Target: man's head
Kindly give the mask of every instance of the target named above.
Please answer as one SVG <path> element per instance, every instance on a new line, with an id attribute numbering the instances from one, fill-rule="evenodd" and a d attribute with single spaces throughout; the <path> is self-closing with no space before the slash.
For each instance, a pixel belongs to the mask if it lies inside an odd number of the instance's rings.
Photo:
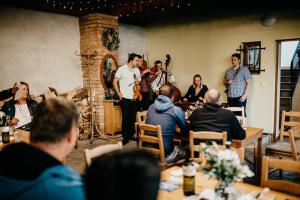
<path id="1" fill-rule="evenodd" d="M 132 54 L 129 54 L 128 59 L 128 65 L 133 66 L 131 67 L 136 67 L 138 65 L 139 59 L 138 55 L 134 53 L 130 53 Z"/>
<path id="2" fill-rule="evenodd" d="M 156 60 L 154 64 L 154 66 L 158 69 L 162 69 L 162 62 L 160 60 Z"/>
<path id="3" fill-rule="evenodd" d="M 169 99 L 173 99 L 173 88 L 172 86 L 168 84 L 166 84 L 162 85 L 159 89 L 159 95 L 161 95 L 171 98 Z"/>
<path id="4" fill-rule="evenodd" d="M 160 169 L 157 161 L 154 157 L 152 153 L 141 149 L 129 149 L 125 150 L 118 150 L 98 157 L 94 159 L 91 165 L 87 170 L 85 174 L 85 188 L 87 200 L 99 199 L 99 188 L 102 188 L 101 197 L 107 200 L 123 199 L 140 200 L 144 199 L 151 200 L 157 199 L 157 194 L 159 189 Z M 127 192 L 132 190 L 133 188 L 135 192 Z M 130 178 L 130 184 L 127 183 Z"/>
<path id="5" fill-rule="evenodd" d="M 136 66 L 141 67 L 143 66 L 143 57 L 141 55 L 137 55 L 138 59 L 138 65 Z"/>
<path id="6" fill-rule="evenodd" d="M 205 103 L 212 103 L 219 104 L 220 106 L 221 102 L 220 93 L 218 90 L 214 89 L 209 89 L 206 93 L 204 99 Z"/>
<path id="7" fill-rule="evenodd" d="M 64 144 L 63 150 L 66 155 L 72 150 L 75 144 L 76 140 L 76 131 L 78 123 L 79 116 L 76 108 L 73 103 L 70 102 L 65 99 L 57 98 L 53 98 L 42 102 L 37 106 L 36 110 L 33 114 L 33 117 L 31 130 L 30 139 L 33 144 L 44 144 L 51 145 Z"/>
<path id="8" fill-rule="evenodd" d="M 231 59 L 232 65 L 234 66 L 238 66 L 240 63 L 240 58 L 241 58 L 240 54 L 236 53 L 234 54 L 232 54 Z"/>

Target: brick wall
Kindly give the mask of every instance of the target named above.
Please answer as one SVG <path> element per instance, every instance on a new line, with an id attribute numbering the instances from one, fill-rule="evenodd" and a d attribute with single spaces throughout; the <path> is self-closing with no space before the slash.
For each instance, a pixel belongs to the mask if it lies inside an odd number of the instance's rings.
<path id="1" fill-rule="evenodd" d="M 118 59 L 118 50 L 110 51 L 102 44 L 102 35 L 104 28 L 112 28 L 117 31 L 119 31 L 118 21 L 117 17 L 97 13 L 93 13 L 79 18 L 80 32 L 80 46 L 81 54 L 87 54 L 88 51 L 91 52 L 97 51 L 99 54 L 91 60 L 90 71 L 91 76 L 91 80 L 89 80 L 88 62 L 86 57 L 81 57 L 81 62 L 83 78 L 83 86 L 89 88 L 89 81 L 91 81 L 91 87 L 93 91 L 95 91 L 96 96 L 95 100 L 96 116 L 96 123 L 102 132 L 104 131 L 104 108 L 103 110 L 104 89 L 101 83 L 100 76 L 100 64 L 103 58 L 107 54 L 113 54 L 117 61 Z"/>

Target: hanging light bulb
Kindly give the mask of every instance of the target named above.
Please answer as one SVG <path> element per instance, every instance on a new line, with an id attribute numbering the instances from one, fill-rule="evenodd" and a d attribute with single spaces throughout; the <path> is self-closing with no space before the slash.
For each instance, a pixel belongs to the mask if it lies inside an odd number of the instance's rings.
<path id="1" fill-rule="evenodd" d="M 276 23 L 276 19 L 275 15 L 274 15 L 270 13 L 267 13 L 263 15 L 261 19 L 262 26 L 263 25 L 267 27 L 270 27 Z"/>

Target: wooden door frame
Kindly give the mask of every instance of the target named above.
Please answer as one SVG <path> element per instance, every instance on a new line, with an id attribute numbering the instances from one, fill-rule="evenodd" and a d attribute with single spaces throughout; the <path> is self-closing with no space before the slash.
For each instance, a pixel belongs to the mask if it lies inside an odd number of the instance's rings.
<path id="1" fill-rule="evenodd" d="M 273 142 L 276 142 L 277 140 L 276 134 L 277 130 L 276 128 L 277 126 L 277 109 L 278 111 L 277 105 L 278 101 L 277 103 L 278 88 L 280 83 L 278 83 L 278 75 L 279 67 L 282 67 L 280 66 L 279 65 L 279 49 L 280 45 L 282 42 L 291 41 L 300 40 L 300 38 L 292 38 L 290 39 L 282 39 L 276 40 L 276 62 L 275 79 L 275 89 L 274 106 L 274 118 L 273 135 Z"/>

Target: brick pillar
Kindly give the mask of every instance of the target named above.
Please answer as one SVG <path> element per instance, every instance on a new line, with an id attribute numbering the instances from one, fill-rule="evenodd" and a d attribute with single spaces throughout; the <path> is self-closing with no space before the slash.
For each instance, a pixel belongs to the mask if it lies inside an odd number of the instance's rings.
<path id="1" fill-rule="evenodd" d="M 89 89 L 89 81 L 91 81 L 91 86 L 96 95 L 95 101 L 96 115 L 96 123 L 102 132 L 104 132 L 104 108 L 103 110 L 104 89 L 101 83 L 100 76 L 100 64 L 105 54 L 112 54 L 118 60 L 118 50 L 110 51 L 104 46 L 102 42 L 102 34 L 105 28 L 112 28 L 118 32 L 118 21 L 117 17 L 106 15 L 104 14 L 94 13 L 79 18 L 80 32 L 80 49 L 82 53 L 87 53 L 87 48 L 91 53 L 95 50 L 101 54 L 97 56 L 91 62 L 90 68 L 91 80 L 89 80 L 89 74 L 88 70 L 87 59 L 84 57 L 81 58 L 81 62 L 83 78 L 83 86 Z"/>

